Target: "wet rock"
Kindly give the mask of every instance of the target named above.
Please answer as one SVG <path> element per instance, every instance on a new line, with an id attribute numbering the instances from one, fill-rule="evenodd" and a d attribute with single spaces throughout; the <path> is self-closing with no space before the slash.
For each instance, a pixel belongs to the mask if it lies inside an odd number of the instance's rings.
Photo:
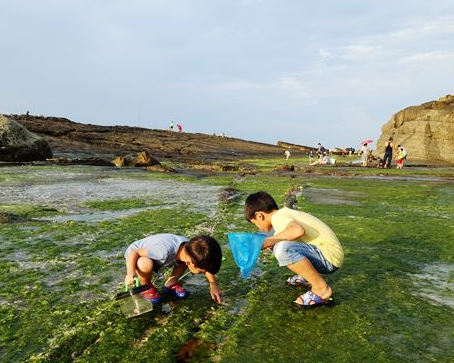
<path id="1" fill-rule="evenodd" d="M 26 220 L 22 218 L 21 217 L 14 214 L 8 213 L 0 213 L 0 224 L 14 223 L 24 221 Z"/>
<path id="2" fill-rule="evenodd" d="M 286 165 L 277 166 L 275 169 L 275 170 L 280 171 L 295 171 L 295 169 L 294 165 L 284 164 Z"/>
<path id="3" fill-rule="evenodd" d="M 48 143 L 41 137 L 29 131 L 23 126 L 17 122 L 0 114 L 0 161 L 15 162 L 42 161 L 52 157 L 52 152 Z"/>
<path id="4" fill-rule="evenodd" d="M 241 197 L 241 192 L 237 189 L 233 187 L 225 187 L 222 192 L 219 196 L 219 201 L 222 203 L 228 204 L 233 203 Z"/>

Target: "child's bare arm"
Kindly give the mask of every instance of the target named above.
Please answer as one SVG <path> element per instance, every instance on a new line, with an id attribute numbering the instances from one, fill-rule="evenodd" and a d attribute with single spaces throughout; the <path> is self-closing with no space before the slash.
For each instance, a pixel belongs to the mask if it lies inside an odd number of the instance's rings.
<path id="1" fill-rule="evenodd" d="M 277 243 L 281 241 L 290 241 L 295 240 L 304 235 L 305 231 L 303 227 L 299 224 L 295 222 L 290 222 L 287 226 L 285 230 L 271 237 L 267 237 L 262 245 L 262 249 L 266 249 L 272 247 Z"/>
<path id="2" fill-rule="evenodd" d="M 208 272 L 205 272 L 205 277 L 206 277 L 209 284 L 211 298 L 216 302 L 220 304 L 223 302 L 222 296 L 221 295 L 222 293 L 217 283 L 215 275 L 212 274 Z"/>

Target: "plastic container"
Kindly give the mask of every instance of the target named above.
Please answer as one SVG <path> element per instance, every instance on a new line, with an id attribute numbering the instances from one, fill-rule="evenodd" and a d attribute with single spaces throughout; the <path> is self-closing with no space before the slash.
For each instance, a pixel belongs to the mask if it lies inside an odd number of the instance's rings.
<path id="1" fill-rule="evenodd" d="M 141 315 L 148 312 L 153 310 L 153 305 L 150 299 L 143 297 L 140 293 L 150 288 L 146 285 L 137 286 L 129 290 L 126 284 L 124 292 L 117 294 L 115 300 L 119 302 L 123 313 L 126 318 L 130 318 Z M 136 285 L 138 285 L 138 280 L 136 280 Z"/>
<path id="2" fill-rule="evenodd" d="M 263 234 L 248 233 L 240 232 L 238 233 L 230 233 L 227 235 L 231 249 L 235 262 L 240 269 L 241 274 L 245 278 L 247 278 L 251 270 L 256 263 L 264 240 L 266 236 Z"/>

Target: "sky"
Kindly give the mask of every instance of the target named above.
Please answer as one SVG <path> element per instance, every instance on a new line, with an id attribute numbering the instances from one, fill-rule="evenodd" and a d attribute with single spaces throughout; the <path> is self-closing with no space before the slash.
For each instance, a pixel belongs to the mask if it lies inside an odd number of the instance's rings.
<path id="1" fill-rule="evenodd" d="M 62 117 L 84 124 L 137 126 L 154 129 L 167 129 L 171 121 L 182 126 L 185 132 L 215 134 L 272 144 L 282 141 L 314 147 L 320 141 L 326 148 L 357 146 L 365 139 L 377 140 L 381 134 L 381 128 L 397 111 L 454 93 L 454 0 L 380 0 L 334 0 L 314 1 L 292 0 L 108 0 L 4 0 L 0 4 L 0 113 L 40 115 Z"/>

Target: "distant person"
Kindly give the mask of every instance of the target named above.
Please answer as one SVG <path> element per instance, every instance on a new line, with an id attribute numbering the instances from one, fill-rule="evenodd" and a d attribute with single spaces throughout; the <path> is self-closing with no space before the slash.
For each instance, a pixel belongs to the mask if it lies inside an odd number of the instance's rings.
<path id="1" fill-rule="evenodd" d="M 290 158 L 291 154 L 289 150 L 285 150 L 284 152 L 286 160 L 288 160 Z"/>
<path id="2" fill-rule="evenodd" d="M 319 219 L 307 213 L 285 207 L 279 209 L 273 197 L 265 192 L 261 191 L 247 196 L 244 208 L 244 215 L 247 221 L 253 224 L 260 230 L 267 233 L 273 230 L 275 234 L 265 238 L 262 249 L 271 249 L 280 266 L 284 266 L 291 270 L 295 275 L 287 280 L 287 284 L 295 286 L 301 285 L 310 290 L 295 298 L 294 303 L 300 307 L 308 308 L 326 305 L 331 306 L 334 302 L 332 298 L 332 289 L 320 274 L 331 274 L 340 268 L 343 262 L 344 254 L 341 244 L 331 228 Z"/>
<path id="3" fill-rule="evenodd" d="M 183 132 L 182 131 L 182 125 L 181 124 L 177 124 L 177 128 L 179 133 Z"/>
<path id="4" fill-rule="evenodd" d="M 174 123 L 175 122 L 171 121 L 169 126 L 169 130 L 172 131 L 173 131 L 174 127 Z"/>
<path id="5" fill-rule="evenodd" d="M 308 154 L 309 162 L 310 165 L 313 161 L 314 155 L 314 151 L 312 150 L 310 150 Z"/>
<path id="6" fill-rule="evenodd" d="M 362 165 L 362 166 L 366 167 L 368 166 L 368 162 L 371 151 L 370 150 L 367 143 L 364 143 L 360 150 L 359 151 L 359 155 L 361 155 Z"/>
<path id="7" fill-rule="evenodd" d="M 163 290 L 165 294 L 172 295 L 178 298 L 184 298 L 189 296 L 189 291 L 178 281 L 188 267 L 193 274 L 204 274 L 208 282 L 212 299 L 218 303 L 222 303 L 221 292 L 216 281 L 215 275 L 220 269 L 222 257 L 222 252 L 218 243 L 214 238 L 207 236 L 198 236 L 189 240 L 185 237 L 164 233 L 149 236 L 134 242 L 125 251 L 126 269 L 125 284 L 132 285 L 136 276 L 141 284 L 150 287 L 140 294 L 155 304 L 161 303 L 161 297 L 151 280 L 152 272 L 158 272 L 161 267 L 168 266 L 174 266 L 171 275 L 164 284 Z"/>
<path id="8" fill-rule="evenodd" d="M 319 159 L 309 164 L 312 166 L 319 165 L 327 165 L 328 163 L 328 156 L 326 152 L 319 158 Z"/>
<path id="9" fill-rule="evenodd" d="M 403 159 L 406 160 L 408 154 L 406 150 L 402 145 L 398 145 L 397 147 L 402 149 L 403 153 Z"/>
<path id="10" fill-rule="evenodd" d="M 386 143 L 385 146 L 385 151 L 383 159 L 384 167 L 384 168 L 388 168 L 390 167 L 393 155 L 394 150 L 395 152 L 395 147 L 393 143 L 393 139 L 391 136 Z"/>
<path id="11" fill-rule="evenodd" d="M 406 156 L 406 152 L 404 148 L 399 145 L 397 149 L 396 156 L 397 165 L 397 169 L 403 169 L 404 164 L 404 160 Z"/>
<path id="12" fill-rule="evenodd" d="M 319 143 L 317 144 L 317 148 L 316 153 L 320 156 L 318 157 L 322 157 L 323 154 L 327 152 L 327 150 L 323 145 L 322 147 L 321 143 Z"/>
<path id="13" fill-rule="evenodd" d="M 29 116 L 29 111 L 27 109 L 26 116 Z"/>

